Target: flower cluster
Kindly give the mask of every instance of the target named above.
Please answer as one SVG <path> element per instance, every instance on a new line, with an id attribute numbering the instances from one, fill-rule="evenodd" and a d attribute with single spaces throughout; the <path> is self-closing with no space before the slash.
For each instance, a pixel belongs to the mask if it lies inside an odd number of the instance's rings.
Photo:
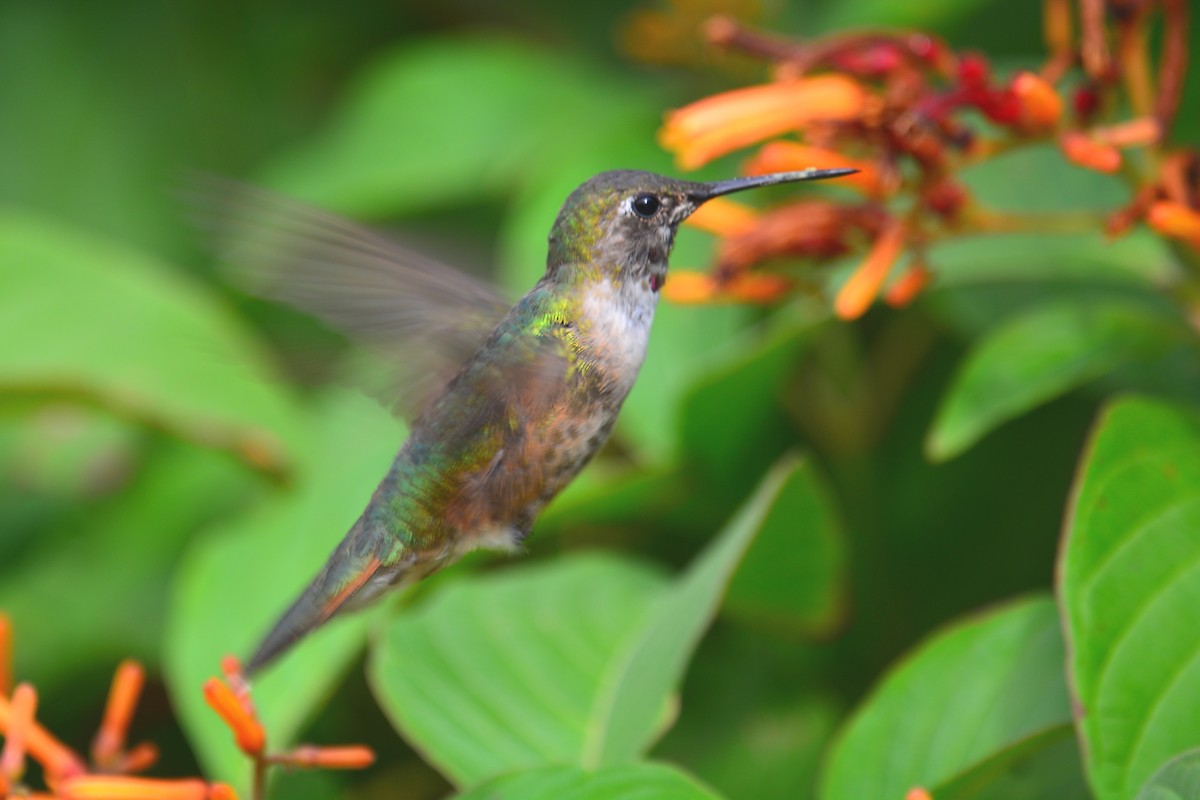
<path id="1" fill-rule="evenodd" d="M 680 302 L 772 302 L 797 285 L 797 276 L 756 269 L 775 257 L 800 257 L 820 264 L 865 248 L 866 254 L 832 301 L 835 312 L 846 320 L 862 315 L 880 295 L 893 306 L 911 301 L 933 278 L 925 253 L 932 242 L 952 236 L 1010 230 L 1104 229 L 1116 236 L 1144 219 L 1156 230 L 1200 248 L 1200 184 L 1195 152 L 1170 149 L 1164 144 L 1179 103 L 1187 45 L 1185 1 L 1080 0 L 1077 16 L 1070 0 L 1046 0 L 1046 38 L 1051 54 L 1042 69 L 998 77 L 982 54 L 952 51 L 944 42 L 923 33 L 851 33 L 798 42 L 755 32 L 724 16 L 709 20 L 704 31 L 711 44 L 773 63 L 774 81 L 718 94 L 667 114 L 659 139 L 685 170 L 737 150 L 758 147 L 743 167 L 747 175 L 817 167 L 855 167 L 860 173 L 836 184 L 859 195 L 857 201 L 806 199 L 763 212 L 729 199 L 708 204 L 688 222 L 720 236 L 716 268 L 710 273 L 675 273 L 666 295 Z M 1090 170 L 1121 173 L 1133 184 L 1133 202 L 1104 219 L 1082 214 L 1070 217 L 1071 225 L 988 209 L 957 177 L 964 167 L 1035 141 L 1055 143 L 1066 160 Z M 1156 8 L 1167 20 L 1157 76 L 1150 75 L 1147 27 Z M 1130 118 L 1108 120 L 1119 108 L 1132 110 Z M 1131 160 L 1125 151 L 1143 147 L 1147 156 Z M 908 256 L 905 270 L 892 275 L 904 255 Z"/>
<path id="2" fill-rule="evenodd" d="M 28 683 L 11 684 L 12 646 L 11 623 L 0 613 L 0 731 L 5 741 L 0 753 L 0 798 L 42 800 L 236 800 L 237 794 L 230 786 L 197 778 L 159 779 L 138 776 L 157 762 L 158 750 L 151 742 L 126 747 L 127 732 L 144 683 L 144 669 L 134 661 L 124 661 L 116 671 L 99 730 L 92 741 L 89 762 L 36 723 L 37 691 Z M 255 798 L 262 797 L 264 772 L 267 765 L 278 764 L 300 768 L 361 768 L 372 764 L 375 755 L 367 748 L 357 746 L 328 748 L 303 746 L 279 755 L 265 754 L 266 735 L 254 712 L 249 693 L 235 660 L 225 659 L 226 683 L 213 679 L 204 685 L 205 698 L 232 729 L 239 746 L 255 763 Z M 23 783 L 27 755 L 39 762 L 47 790 L 38 791 Z"/>
<path id="3" fill-rule="evenodd" d="M 302 745 L 282 753 L 268 753 L 266 731 L 259 719 L 251 698 L 248 684 L 242 675 L 240 663 L 230 655 L 221 660 L 224 679 L 210 678 L 203 686 L 205 700 L 231 730 L 238 748 L 254 763 L 254 798 L 264 796 L 266 769 L 273 764 L 293 768 L 360 769 L 367 767 L 374 763 L 375 757 L 372 749 L 360 745 L 325 747 Z"/>

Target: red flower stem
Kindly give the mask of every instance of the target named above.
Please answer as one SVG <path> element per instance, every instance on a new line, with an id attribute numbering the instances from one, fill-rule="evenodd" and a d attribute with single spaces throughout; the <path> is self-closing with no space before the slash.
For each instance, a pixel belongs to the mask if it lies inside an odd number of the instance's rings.
<path id="1" fill-rule="evenodd" d="M 707 20 L 703 27 L 703 35 L 709 43 L 724 49 L 739 51 L 752 56 L 770 60 L 785 60 L 794 57 L 799 46 L 794 42 L 778 37 L 770 36 L 747 28 L 730 16 L 718 15 Z"/>
<path id="2" fill-rule="evenodd" d="M 914 66 L 927 67 L 931 62 L 923 59 L 915 50 L 914 40 L 919 39 L 937 52 L 949 54 L 949 50 L 939 41 L 925 34 L 915 37 L 911 34 L 880 31 L 860 31 L 847 34 L 831 35 L 808 41 L 789 40 L 750 29 L 729 16 L 720 15 L 711 18 L 704 24 L 704 37 L 713 45 L 767 60 L 784 61 L 798 75 L 821 66 L 828 66 L 833 59 L 874 46 L 893 45 L 898 53 Z M 936 70 L 947 74 L 954 60 L 950 58 L 935 60 Z"/>
<path id="3" fill-rule="evenodd" d="M 1146 14 L 1139 10 L 1117 25 L 1117 63 L 1121 64 L 1122 79 L 1135 117 L 1150 116 L 1155 106 L 1153 81 L 1150 74 L 1149 57 L 1146 45 Z"/>
<path id="4" fill-rule="evenodd" d="M 265 800 L 266 796 L 266 772 L 268 764 L 267 760 L 263 756 L 259 756 L 254 759 L 252 788 L 251 795 L 252 800 Z"/>
<path id="5" fill-rule="evenodd" d="M 1159 90 L 1154 112 L 1160 124 L 1165 139 L 1178 110 L 1188 63 L 1189 8 L 1187 0 L 1162 0 L 1164 23 L 1162 54 L 1159 75 Z"/>
<path id="6" fill-rule="evenodd" d="M 1085 71 L 1089 76 L 1098 81 L 1107 81 L 1111 76 L 1111 65 L 1106 34 L 1105 20 L 1106 4 L 1105 0 L 1080 0 L 1082 36 L 1081 57 Z"/>
<path id="7" fill-rule="evenodd" d="M 1043 26 L 1045 43 L 1051 57 L 1041 71 L 1042 77 L 1050 83 L 1056 83 L 1074 63 L 1076 56 L 1073 38 L 1072 10 L 1070 0 L 1045 0 L 1043 7 Z"/>

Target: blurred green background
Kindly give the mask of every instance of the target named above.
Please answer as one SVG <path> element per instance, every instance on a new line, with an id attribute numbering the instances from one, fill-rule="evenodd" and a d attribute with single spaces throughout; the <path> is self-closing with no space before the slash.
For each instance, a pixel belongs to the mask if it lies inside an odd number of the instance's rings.
<path id="1" fill-rule="evenodd" d="M 662 113 L 717 90 L 765 78 L 765 66 L 704 51 L 694 31 L 711 12 L 731 12 L 776 31 L 807 36 L 854 26 L 921 28 L 989 54 L 1003 69 L 1040 60 L 1040 3 L 1008 0 L 637 3 L 178 2 L 2 0 L 0 23 L 0 605 L 15 622 L 17 675 L 39 685 L 41 718 L 66 741 L 84 748 L 99 718 L 111 668 L 124 656 L 143 660 L 152 676 L 132 734 L 163 747 L 162 774 L 244 779 L 223 732 L 200 702 L 199 685 L 226 652 L 244 653 L 353 520 L 403 438 L 403 428 L 366 399 L 326 386 L 346 343 L 301 315 L 240 294 L 208 254 L 181 195 L 198 172 L 241 178 L 398 233 L 410 244 L 494 279 L 516 298 L 543 270 L 545 237 L 559 205 L 575 185 L 603 168 L 674 169 L 654 140 Z M 801 452 L 809 502 L 794 519 L 819 522 L 799 580 L 751 550 L 687 671 L 677 723 L 649 753 L 685 768 L 728 797 L 809 797 L 833 731 L 889 666 L 925 634 L 968 611 L 1050 586 L 1069 485 L 1089 427 L 1105 394 L 1131 388 L 1194 401 L 1200 374 L 1159 287 L 1174 268 L 1168 250 L 1143 233 L 1109 246 L 1095 236 L 968 240 L 934 251 L 939 284 L 910 310 L 877 310 L 853 326 L 828 321 L 822 299 L 800 298 L 769 313 L 739 308 L 662 307 L 647 362 L 610 449 L 544 516 L 523 559 L 472 558 L 400 602 L 424 609 L 473 571 L 499 574 L 592 551 L 630 556 L 654 575 L 614 578 L 613 594 L 661 591 L 662 577 L 692 563 L 784 454 Z M 277 797 L 440 797 L 462 776 L 409 718 L 397 722 L 442 773 L 397 736 L 359 669 L 364 628 L 388 643 L 415 633 L 383 627 L 390 605 L 324 632 L 260 683 L 272 735 L 324 742 L 367 741 L 381 762 L 361 775 L 283 775 Z M 1059 386 L 959 443 L 957 458 L 931 462 L 923 444 L 963 356 L 990 332 L 1036 307 L 1110 301 L 1169 320 L 1134 346 L 1116 348 Z M 1065 166 L 1050 149 L 1035 149 L 971 171 L 969 184 L 997 207 L 1110 209 L 1126 197 L 1120 183 Z M 702 269 L 712 250 L 709 237 L 685 230 L 672 264 Z M 1189 98 L 1177 137 L 1194 140 L 1199 119 Z M 739 155 L 710 166 L 704 176 L 733 175 Z"/>

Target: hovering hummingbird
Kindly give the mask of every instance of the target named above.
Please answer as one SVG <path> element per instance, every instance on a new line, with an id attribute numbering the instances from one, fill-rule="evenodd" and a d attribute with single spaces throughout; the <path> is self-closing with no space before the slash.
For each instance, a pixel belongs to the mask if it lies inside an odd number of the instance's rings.
<path id="1" fill-rule="evenodd" d="M 366 605 L 394 587 L 420 579 L 475 548 L 514 549 L 525 539 L 540 511 L 573 478 L 606 441 L 643 362 L 650 329 L 678 226 L 706 200 L 755 187 L 847 175 L 855 169 L 811 169 L 705 183 L 678 180 L 642 171 L 606 171 L 585 182 L 568 197 L 552 227 L 545 275 L 510 309 L 493 290 L 455 270 L 431 262 L 351 224 L 319 212 L 245 189 L 241 198 L 258 215 L 250 224 L 259 227 L 248 261 L 263 278 L 261 293 L 290 303 L 386 353 L 406 370 L 393 389 L 397 410 L 412 420 L 409 436 L 367 506 L 315 578 L 269 632 L 245 667 L 247 676 L 267 665 L 309 632 L 336 615 Z"/>

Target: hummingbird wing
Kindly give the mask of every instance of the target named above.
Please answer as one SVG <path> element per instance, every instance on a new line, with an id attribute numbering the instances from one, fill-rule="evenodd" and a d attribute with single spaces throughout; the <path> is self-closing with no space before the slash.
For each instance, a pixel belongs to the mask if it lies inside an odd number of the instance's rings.
<path id="1" fill-rule="evenodd" d="M 390 373 L 382 384 L 363 387 L 402 416 L 414 420 L 486 339 L 511 306 L 492 286 L 349 221 L 265 190 L 231 181 L 207 178 L 197 191 L 201 215 L 211 230 L 221 259 L 234 266 L 239 281 L 253 294 L 287 303 L 314 316 L 381 357 Z"/>

